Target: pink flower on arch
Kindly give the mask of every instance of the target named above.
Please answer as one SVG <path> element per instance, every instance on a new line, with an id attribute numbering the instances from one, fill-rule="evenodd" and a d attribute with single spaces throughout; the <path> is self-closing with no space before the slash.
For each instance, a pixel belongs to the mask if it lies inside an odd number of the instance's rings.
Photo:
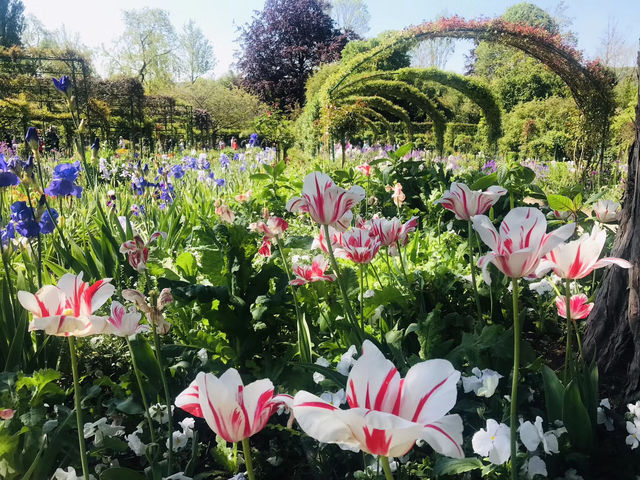
<path id="1" fill-rule="evenodd" d="M 455 213 L 456 218 L 460 220 L 470 220 L 473 216 L 485 213 L 490 208 L 497 202 L 499 198 L 507 193 L 507 190 L 499 186 L 491 186 L 484 192 L 479 190 L 475 191 L 470 190 L 468 186 L 462 183 L 453 182 L 449 190 L 446 190 L 443 197 L 435 203 L 441 204 L 444 208 Z"/>
<path id="2" fill-rule="evenodd" d="M 321 255 L 316 255 L 313 259 L 311 265 L 304 265 L 294 264 L 292 267 L 292 271 L 296 278 L 290 281 L 290 285 L 297 286 L 304 285 L 308 283 L 322 281 L 335 281 L 336 276 L 332 274 L 325 274 L 329 266 L 329 262 Z"/>
<path id="3" fill-rule="evenodd" d="M 483 277 L 486 283 L 490 284 L 491 280 L 488 270 L 489 263 L 493 263 L 502 273 L 511 278 L 533 277 L 542 257 L 566 240 L 572 235 L 575 229 L 575 224 L 571 223 L 564 225 L 550 233 L 546 233 L 547 225 L 546 219 L 543 213 L 535 208 L 518 207 L 511 210 L 505 217 L 500 226 L 498 233 L 489 218 L 483 215 L 477 215 L 473 217 L 473 227 L 491 251 L 478 259 L 478 266 L 482 268 Z"/>
<path id="4" fill-rule="evenodd" d="M 62 276 L 59 280 L 57 286 L 47 284 L 34 294 L 24 291 L 18 291 L 18 300 L 25 309 L 31 313 L 33 317 L 29 327 L 29 331 L 44 330 L 48 335 L 81 337 L 102 333 L 105 327 L 106 318 L 93 315 L 115 292 L 115 287 L 109 283 L 111 279 L 102 279 L 92 285 L 82 281 L 83 272 L 76 276 L 69 273 Z"/>
<path id="5" fill-rule="evenodd" d="M 250 384 L 245 386 L 238 372 L 231 367 L 219 378 L 212 374 L 203 372 L 198 373 L 195 380 L 181 393 L 176 398 L 175 405 L 192 415 L 204 419 L 209 427 L 226 441 L 234 443 L 250 437 L 263 429 L 271 416 L 280 405 L 291 406 L 291 395 L 274 395 L 274 388 L 272 382 L 268 379 L 257 380 Z"/>
<path id="6" fill-rule="evenodd" d="M 136 234 L 132 240 L 124 242 L 120 247 L 120 253 L 127 253 L 129 263 L 137 272 L 143 272 L 146 268 L 146 263 L 148 259 L 149 251 L 149 246 L 160 237 L 166 240 L 167 234 L 159 231 L 153 233 L 150 237 L 148 242 L 146 244 L 140 235 Z"/>
<path id="7" fill-rule="evenodd" d="M 347 229 L 353 215 L 351 209 L 358 203 L 365 198 L 365 190 L 359 186 L 353 186 L 348 190 L 336 186 L 329 176 L 320 172 L 312 172 L 305 177 L 301 197 L 293 197 L 287 202 L 286 209 L 292 212 L 307 212 L 313 221 L 321 225 L 329 225 L 342 230 Z"/>
<path id="8" fill-rule="evenodd" d="M 593 308 L 594 303 L 588 303 L 588 298 L 584 293 L 571 296 L 570 301 L 570 315 L 572 320 L 577 320 L 587 318 Z M 566 297 L 562 296 L 558 296 L 555 301 L 558 311 L 558 315 L 563 318 L 567 318 L 566 305 Z"/>
<path id="9" fill-rule="evenodd" d="M 392 457 L 402 456 L 409 452 L 417 440 L 424 440 L 438 452 L 444 455 L 459 458 L 464 456 L 461 448 L 463 425 L 460 415 L 446 415 L 456 404 L 457 388 L 460 372 L 456 371 L 449 361 L 437 359 L 421 362 L 411 367 L 403 380 L 392 362 L 386 359 L 374 344 L 367 340 L 363 344 L 363 354 L 355 363 L 349 374 L 347 382 L 347 399 L 350 409 L 342 410 L 306 391 L 298 391 L 293 400 L 293 409 L 295 418 L 306 433 L 320 442 L 338 444 L 341 448 L 356 451 L 362 450 L 371 454 Z"/>

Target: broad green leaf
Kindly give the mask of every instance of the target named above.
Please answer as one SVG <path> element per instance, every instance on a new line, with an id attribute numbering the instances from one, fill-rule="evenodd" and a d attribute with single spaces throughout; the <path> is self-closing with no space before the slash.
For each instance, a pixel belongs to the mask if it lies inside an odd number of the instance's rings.
<path id="1" fill-rule="evenodd" d="M 550 422 L 562 419 L 563 405 L 565 388 L 560 381 L 554 371 L 546 365 L 542 367 L 542 373 L 547 413 L 547 420 Z"/>
<path id="2" fill-rule="evenodd" d="M 550 208 L 559 212 L 569 211 L 573 211 L 575 210 L 573 201 L 569 198 L 562 195 L 554 194 L 548 194 L 547 197 L 547 202 Z"/>
<path id="3" fill-rule="evenodd" d="M 488 175 L 482 177 L 472 184 L 470 188 L 473 190 L 485 190 L 489 187 L 498 184 L 498 176 L 495 172 Z"/>
<path id="4" fill-rule="evenodd" d="M 435 465 L 434 472 L 435 476 L 444 475 L 454 475 L 483 468 L 483 464 L 481 460 L 472 457 L 468 458 L 452 458 L 438 457 Z"/>
<path id="5" fill-rule="evenodd" d="M 567 386 L 565 391 L 563 405 L 563 423 L 566 428 L 572 444 L 577 450 L 588 451 L 593 447 L 593 434 L 591 421 L 586 408 L 581 397 L 577 383 L 571 381 Z"/>
<path id="6" fill-rule="evenodd" d="M 197 274 L 198 268 L 197 261 L 195 257 L 192 253 L 188 252 L 182 252 L 177 258 L 175 264 L 177 268 L 182 274 L 185 278 L 191 281 L 195 281 Z"/>

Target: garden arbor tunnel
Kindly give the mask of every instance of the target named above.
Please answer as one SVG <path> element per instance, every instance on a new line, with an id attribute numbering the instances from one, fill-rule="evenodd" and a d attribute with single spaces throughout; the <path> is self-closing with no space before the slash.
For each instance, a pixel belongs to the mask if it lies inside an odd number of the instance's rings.
<path id="1" fill-rule="evenodd" d="M 329 76 L 315 96 L 307 104 L 312 122 L 318 121 L 318 105 L 335 105 L 344 94 L 344 90 L 354 89 L 356 84 L 377 81 L 404 82 L 414 87 L 428 81 L 438 83 L 458 91 L 472 100 L 479 106 L 487 123 L 489 142 L 495 144 L 500 135 L 500 110 L 490 91 L 480 83 L 463 76 L 438 71 L 434 69 L 403 69 L 392 71 L 378 70 L 377 66 L 399 50 L 409 48 L 424 40 L 438 38 L 469 39 L 496 43 L 518 49 L 540 61 L 561 78 L 568 87 L 578 107 L 585 114 L 585 123 L 591 148 L 595 151 L 599 148 L 601 156 L 608 131 L 609 121 L 614 109 L 613 88 L 614 78 L 609 70 L 601 66 L 598 62 L 584 63 L 581 54 L 565 42 L 560 34 L 555 35 L 542 28 L 496 19 L 466 21 L 459 17 L 450 17 L 412 27 L 397 33 L 380 45 L 341 63 L 335 72 Z M 437 137 L 438 121 L 431 117 Z"/>

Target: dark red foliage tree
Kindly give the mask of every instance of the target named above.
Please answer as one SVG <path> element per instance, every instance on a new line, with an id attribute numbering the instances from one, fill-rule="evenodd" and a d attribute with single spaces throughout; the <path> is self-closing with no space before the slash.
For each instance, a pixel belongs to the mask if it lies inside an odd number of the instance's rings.
<path id="1" fill-rule="evenodd" d="M 313 68 L 321 63 L 339 59 L 340 53 L 349 38 L 338 31 L 334 26 L 333 21 L 328 14 L 328 4 L 323 0 L 267 0 L 263 11 L 255 12 L 252 22 L 243 28 L 240 38 L 242 49 L 238 63 L 244 86 L 265 101 L 277 105 L 282 108 L 290 108 L 304 101 L 305 83 Z"/>

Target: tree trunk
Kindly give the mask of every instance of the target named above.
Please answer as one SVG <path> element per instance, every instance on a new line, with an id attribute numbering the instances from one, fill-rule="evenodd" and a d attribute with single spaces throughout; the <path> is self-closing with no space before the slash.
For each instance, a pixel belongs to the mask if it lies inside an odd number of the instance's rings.
<path id="1" fill-rule="evenodd" d="M 636 138 L 629 153 L 628 166 L 628 176 L 620 222 L 611 255 L 627 259 L 634 265 L 630 270 L 612 267 L 605 273 L 602 284 L 597 294 L 594 307 L 588 319 L 585 337 L 585 352 L 587 360 L 597 358 L 601 378 L 604 380 L 603 384 L 613 395 L 622 396 L 628 401 L 636 401 L 640 396 L 640 173 L 639 169 L 640 155 L 640 98 L 636 110 Z M 640 51 L 638 57 L 638 72 L 640 75 Z"/>

